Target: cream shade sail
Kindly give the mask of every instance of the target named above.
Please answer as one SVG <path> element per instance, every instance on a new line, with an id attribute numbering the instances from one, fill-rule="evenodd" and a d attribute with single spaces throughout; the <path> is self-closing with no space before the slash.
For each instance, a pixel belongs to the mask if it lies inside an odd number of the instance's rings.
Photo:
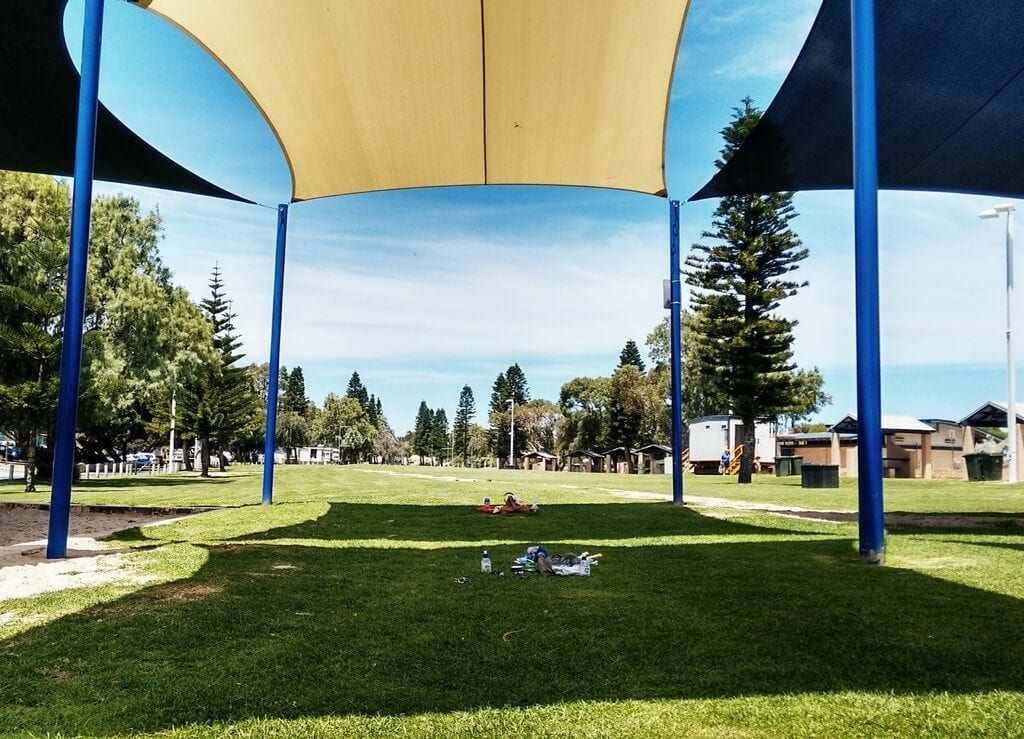
<path id="1" fill-rule="evenodd" d="M 173 22 L 207 49 L 245 89 L 277 135 L 292 172 L 294 201 L 366 191 L 432 186 L 498 184 L 559 184 L 621 189 L 664 195 L 664 129 L 675 55 L 689 0 L 229 0 L 141 0 L 141 5 Z"/>

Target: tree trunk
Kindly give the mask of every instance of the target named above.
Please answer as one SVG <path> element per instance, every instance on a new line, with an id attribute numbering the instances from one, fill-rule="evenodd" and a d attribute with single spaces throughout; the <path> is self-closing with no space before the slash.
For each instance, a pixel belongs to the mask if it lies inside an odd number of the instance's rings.
<path id="1" fill-rule="evenodd" d="M 209 439 L 202 439 L 200 442 L 201 470 L 200 476 L 206 478 L 210 477 L 209 471 L 210 467 L 210 460 Z"/>
<path id="2" fill-rule="evenodd" d="M 228 469 L 228 462 L 224 453 L 222 450 L 218 450 L 218 457 L 220 465 L 220 469 L 222 472 Z"/>
<path id="3" fill-rule="evenodd" d="M 187 437 L 183 436 L 182 439 L 182 446 L 183 466 L 184 470 L 190 472 L 194 471 L 194 467 L 193 458 L 190 453 L 191 447 Z M 172 449 L 172 461 L 174 453 Z"/>
<path id="4" fill-rule="evenodd" d="M 36 435 L 34 430 L 31 430 L 28 441 L 26 445 L 25 482 L 24 492 L 36 492 L 35 479 L 36 443 Z"/>
<path id="5" fill-rule="evenodd" d="M 741 455 L 738 482 L 741 484 L 749 484 L 752 480 L 753 459 L 755 451 L 755 446 L 756 420 L 752 418 L 742 418 L 743 430 L 743 450 Z"/>

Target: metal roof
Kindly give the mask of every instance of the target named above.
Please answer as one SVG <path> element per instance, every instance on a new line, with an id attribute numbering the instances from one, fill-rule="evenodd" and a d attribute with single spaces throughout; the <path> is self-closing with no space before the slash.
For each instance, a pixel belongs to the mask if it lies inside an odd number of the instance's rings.
<path id="1" fill-rule="evenodd" d="M 935 433 L 935 428 L 909 415 L 892 415 L 882 414 L 881 419 L 882 433 L 898 433 L 902 432 L 913 433 Z M 849 414 L 831 427 L 829 431 L 857 434 L 857 420 L 855 414 Z"/>
<path id="2" fill-rule="evenodd" d="M 961 425 L 972 426 L 999 427 L 1007 427 L 1007 401 L 989 401 L 961 420 Z M 1024 423 L 1024 403 L 1015 404 L 1017 423 Z"/>

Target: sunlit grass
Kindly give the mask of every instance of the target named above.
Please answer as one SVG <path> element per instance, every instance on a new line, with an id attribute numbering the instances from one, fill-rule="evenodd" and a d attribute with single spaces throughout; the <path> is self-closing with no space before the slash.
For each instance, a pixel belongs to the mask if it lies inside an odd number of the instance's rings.
<path id="1" fill-rule="evenodd" d="M 668 492 L 665 478 L 460 470 L 282 467 L 274 506 L 259 506 L 259 470 L 240 468 L 218 482 L 163 480 L 153 485 L 82 485 L 75 498 L 92 502 L 243 505 L 166 524 L 121 532 L 111 544 L 128 549 L 135 568 L 159 580 L 0 602 L 0 613 L 16 614 L 0 634 L 0 734 L 126 735 L 152 732 L 174 736 L 742 736 L 1015 735 L 1024 721 L 1024 538 L 1012 528 L 1004 531 L 901 529 L 888 538 L 888 567 L 870 569 L 857 562 L 855 524 L 799 519 L 728 507 L 674 507 L 662 501 L 623 497 L 622 491 Z M 483 547 L 502 570 L 532 542 L 553 551 L 602 551 L 605 557 L 590 579 L 482 576 L 478 566 Z M 958 495 L 972 511 L 1014 510 L 1016 490 L 993 484 L 890 485 L 890 491 L 921 511 L 944 510 Z M 836 496 L 836 491 L 803 491 L 786 479 L 762 478 L 749 487 L 718 478 L 686 478 L 690 494 L 778 502 L 797 495 Z M 480 515 L 475 506 L 508 490 L 539 500 L 540 514 L 518 517 Z"/>

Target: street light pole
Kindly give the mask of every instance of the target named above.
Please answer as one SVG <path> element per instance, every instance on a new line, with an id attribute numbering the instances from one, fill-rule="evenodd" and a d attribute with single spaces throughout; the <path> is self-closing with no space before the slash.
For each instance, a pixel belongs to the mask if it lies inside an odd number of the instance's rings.
<path id="1" fill-rule="evenodd" d="M 514 396 L 507 401 L 511 405 L 510 428 L 510 441 L 509 462 L 509 466 L 514 468 L 514 411 L 515 405 Z"/>
<path id="2" fill-rule="evenodd" d="M 1015 363 L 1013 333 L 1013 285 L 1014 280 L 1013 257 L 1012 215 L 1015 210 L 1014 205 L 1007 203 L 979 213 L 979 217 L 983 219 L 997 218 L 1002 214 L 1006 214 L 1006 233 L 1005 237 L 1006 259 L 1006 335 L 1007 357 L 1007 408 L 1008 460 L 1009 465 L 1008 482 L 1018 483 L 1017 461 L 1018 450 L 1017 433 Z"/>
<path id="3" fill-rule="evenodd" d="M 176 473 L 175 464 L 175 455 L 176 415 L 176 386 L 172 390 L 172 395 L 170 409 L 171 416 L 170 421 L 169 450 L 169 470 Z"/>

